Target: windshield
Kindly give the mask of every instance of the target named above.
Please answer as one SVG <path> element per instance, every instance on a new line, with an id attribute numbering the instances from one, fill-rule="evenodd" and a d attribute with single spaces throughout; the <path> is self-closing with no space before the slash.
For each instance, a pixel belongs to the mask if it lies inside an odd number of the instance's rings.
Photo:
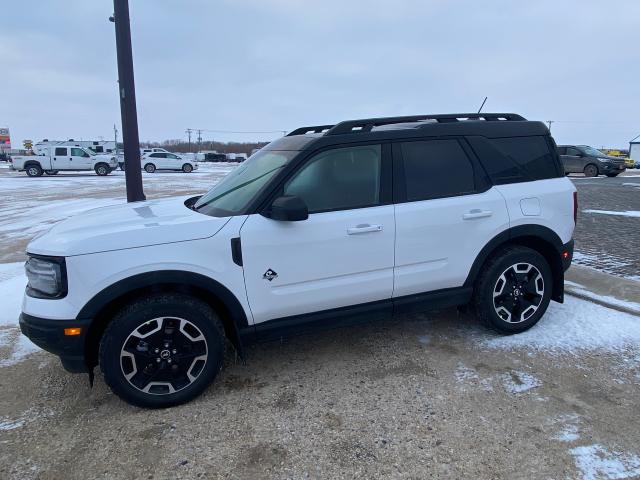
<path id="1" fill-rule="evenodd" d="M 193 208 L 198 212 L 213 216 L 229 216 L 241 214 L 255 197 L 259 194 L 268 183 L 298 152 L 294 151 L 262 151 L 257 153 L 230 173 L 197 201 Z"/>
<path id="2" fill-rule="evenodd" d="M 607 156 L 604 153 L 592 147 L 588 146 L 580 146 L 583 152 L 590 156 L 599 157 Z"/>

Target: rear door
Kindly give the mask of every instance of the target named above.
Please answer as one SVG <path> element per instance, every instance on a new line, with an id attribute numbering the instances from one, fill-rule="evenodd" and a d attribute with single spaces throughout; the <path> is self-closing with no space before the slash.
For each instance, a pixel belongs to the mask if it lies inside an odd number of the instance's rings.
<path id="1" fill-rule="evenodd" d="M 504 199 L 495 188 L 490 186 L 486 175 L 463 138 L 440 139 L 402 142 L 393 144 L 394 178 L 394 194 L 396 225 L 395 266 L 394 271 L 394 298 L 426 292 L 462 286 L 479 251 L 495 236 L 509 227 L 509 219 Z"/>
<path id="2" fill-rule="evenodd" d="M 562 159 L 566 174 L 567 173 L 582 173 L 584 169 L 584 160 L 581 152 L 577 148 L 568 146 L 566 149 L 566 152 Z"/>
<path id="3" fill-rule="evenodd" d="M 309 218 L 303 221 L 277 221 L 258 214 L 250 215 L 241 230 L 241 238 L 246 289 L 255 323 L 280 318 L 389 299 L 392 295 L 395 233 L 394 208 L 391 202 L 391 173 L 390 150 L 378 144 L 328 150 L 310 157 L 284 184 L 277 194 L 300 196 L 308 206 Z"/>
<path id="4" fill-rule="evenodd" d="M 68 170 L 73 169 L 73 164 L 68 147 L 53 147 L 52 165 L 52 169 L 57 170 Z"/>

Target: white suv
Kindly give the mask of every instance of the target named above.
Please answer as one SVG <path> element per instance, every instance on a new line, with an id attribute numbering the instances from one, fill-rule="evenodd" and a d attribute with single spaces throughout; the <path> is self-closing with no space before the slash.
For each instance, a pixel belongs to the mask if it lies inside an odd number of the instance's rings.
<path id="1" fill-rule="evenodd" d="M 190 173 L 194 170 L 198 169 L 198 163 L 194 161 L 169 152 L 153 152 L 149 153 L 145 153 L 140 160 L 144 170 L 149 173 L 153 173 L 157 170 L 167 170 L 182 171 L 185 173 Z"/>
<path id="2" fill-rule="evenodd" d="M 464 114 L 368 119 L 298 129 L 262 149 L 202 196 L 145 201 L 91 211 L 62 222 L 28 244 L 28 282 L 20 321 L 23 332 L 40 346 L 60 356 L 67 370 L 91 373 L 99 363 L 108 385 L 123 399 L 139 406 L 158 407 L 183 403 L 202 392 L 222 368 L 225 346 L 230 343 L 242 357 L 247 342 L 277 338 L 292 332 L 365 321 L 393 314 L 472 303 L 482 321 L 504 333 L 518 333 L 537 323 L 551 300 L 563 302 L 563 276 L 571 261 L 577 197 L 573 184 L 565 178 L 553 141 L 545 125 L 513 114 Z"/>

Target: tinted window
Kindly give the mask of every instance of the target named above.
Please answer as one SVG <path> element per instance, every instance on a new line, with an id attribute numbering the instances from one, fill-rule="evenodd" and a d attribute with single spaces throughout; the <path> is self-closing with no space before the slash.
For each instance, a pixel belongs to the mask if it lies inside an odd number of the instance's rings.
<path id="1" fill-rule="evenodd" d="M 565 155 L 568 148 L 559 146 L 557 149 L 559 155 Z"/>
<path id="2" fill-rule="evenodd" d="M 71 156 L 82 157 L 87 157 L 90 156 L 86 153 L 80 148 L 71 148 Z"/>
<path id="3" fill-rule="evenodd" d="M 284 186 L 284 195 L 298 195 L 304 200 L 308 207 L 310 213 L 326 211 L 350 209 L 374 206 L 380 204 L 381 156 L 381 145 L 375 145 L 335 149 L 320 153 L 307 162 Z"/>
<path id="4" fill-rule="evenodd" d="M 577 148 L 573 147 L 568 147 L 566 150 L 566 155 L 575 156 L 581 155 L 580 154 L 580 152 Z"/>
<path id="5" fill-rule="evenodd" d="M 149 157 L 156 158 L 165 158 L 165 155 L 161 153 L 153 153 L 149 155 Z"/>
<path id="6" fill-rule="evenodd" d="M 559 174 L 555 159 L 544 137 L 540 136 L 531 136 L 527 137 L 513 137 L 492 139 L 491 142 L 508 158 L 518 166 L 526 173 L 530 180 L 537 180 L 558 177 Z"/>
<path id="7" fill-rule="evenodd" d="M 488 139 L 484 137 L 477 137 L 469 136 L 467 140 L 476 154 L 493 183 L 497 185 L 527 181 L 527 175 L 516 163 L 505 155 Z"/>
<path id="8" fill-rule="evenodd" d="M 58 156 L 66 156 L 67 154 L 67 148 L 62 148 L 59 147 L 55 148 L 55 155 Z"/>
<path id="9" fill-rule="evenodd" d="M 413 201 L 461 195 L 475 191 L 473 166 L 457 140 L 434 140 L 430 141 L 409 142 L 401 144 L 405 178 L 407 201 Z"/>

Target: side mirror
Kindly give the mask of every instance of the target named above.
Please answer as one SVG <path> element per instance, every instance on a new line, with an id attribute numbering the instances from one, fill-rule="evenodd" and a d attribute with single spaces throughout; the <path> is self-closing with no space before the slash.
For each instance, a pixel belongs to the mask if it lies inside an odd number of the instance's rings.
<path id="1" fill-rule="evenodd" d="M 270 219 L 282 221 L 300 221 L 308 219 L 308 208 L 304 201 L 299 197 L 295 195 L 287 195 L 278 197 L 274 200 L 271 206 Z"/>

